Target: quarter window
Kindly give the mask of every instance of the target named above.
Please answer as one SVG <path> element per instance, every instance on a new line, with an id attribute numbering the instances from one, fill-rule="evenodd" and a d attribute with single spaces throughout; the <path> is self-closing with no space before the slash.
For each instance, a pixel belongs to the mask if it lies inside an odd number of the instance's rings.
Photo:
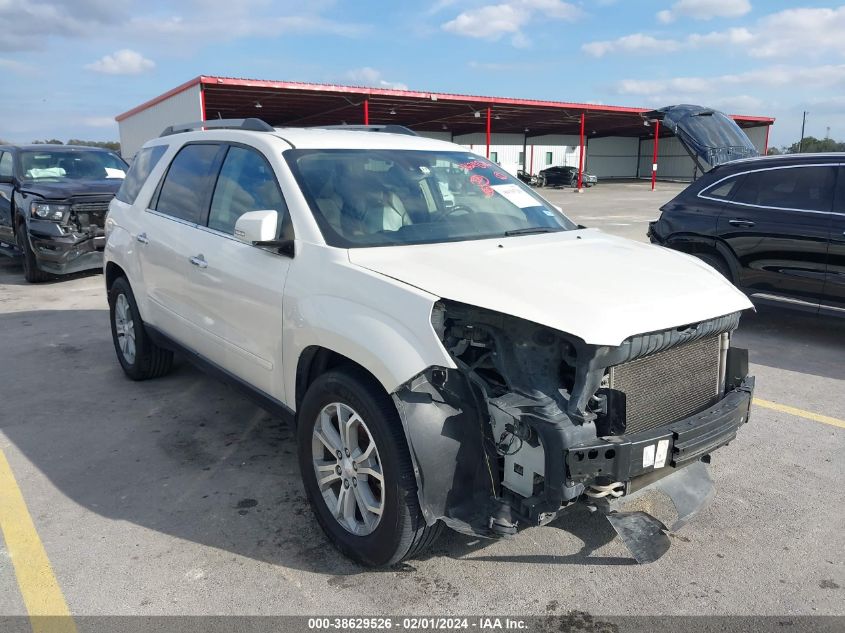
<path id="1" fill-rule="evenodd" d="M 10 177 L 13 176 L 13 163 L 12 154 L 8 152 L 0 153 L 0 176 Z"/>
<path id="2" fill-rule="evenodd" d="M 831 211 L 835 179 L 835 167 L 815 166 L 807 167 L 781 168 L 757 171 L 747 174 L 733 197 L 733 201 L 757 206 L 818 211 Z"/>
<path id="3" fill-rule="evenodd" d="M 137 153 L 131 166 L 118 192 L 115 197 L 119 200 L 128 204 L 133 204 L 149 175 L 167 149 L 167 145 L 159 145 L 142 149 Z"/>
<path id="4" fill-rule="evenodd" d="M 161 187 L 156 206 L 156 210 L 167 215 L 193 223 L 199 223 L 207 206 L 208 184 L 220 146 L 215 144 L 192 144 L 182 148 L 172 162 Z"/>
<path id="5" fill-rule="evenodd" d="M 278 212 L 280 222 L 286 214 L 286 206 L 271 166 L 262 156 L 255 151 L 233 146 L 229 149 L 218 179 L 212 200 L 208 223 L 209 228 L 233 235 L 236 221 L 243 214 L 250 211 L 265 210 L 274 210 Z"/>
<path id="6" fill-rule="evenodd" d="M 742 176 L 734 176 L 714 185 L 709 189 L 705 190 L 702 195 L 712 198 L 723 200 L 728 200 L 737 189 L 738 183 L 742 180 Z"/>

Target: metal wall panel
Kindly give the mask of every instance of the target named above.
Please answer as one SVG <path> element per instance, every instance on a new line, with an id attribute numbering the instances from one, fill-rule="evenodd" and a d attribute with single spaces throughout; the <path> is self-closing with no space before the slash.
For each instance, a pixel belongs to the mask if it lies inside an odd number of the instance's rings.
<path id="1" fill-rule="evenodd" d="M 613 137 L 603 137 L 589 140 L 586 154 L 587 162 L 585 170 L 601 179 L 633 178 L 637 177 L 637 153 L 640 139 L 635 138 Z"/>
<path id="2" fill-rule="evenodd" d="M 119 122 L 119 130 L 122 156 L 127 160 L 131 160 L 146 141 L 158 137 L 165 128 L 175 124 L 195 122 L 202 120 L 200 90 L 199 85 L 195 85 L 125 119 Z"/>

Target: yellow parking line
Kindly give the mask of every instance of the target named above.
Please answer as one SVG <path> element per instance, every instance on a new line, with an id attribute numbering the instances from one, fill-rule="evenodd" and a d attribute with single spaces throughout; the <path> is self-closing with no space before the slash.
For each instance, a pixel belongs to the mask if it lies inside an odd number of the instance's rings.
<path id="1" fill-rule="evenodd" d="M 753 398 L 753 403 L 759 406 L 800 417 L 822 423 L 841 428 L 845 428 L 845 421 L 832 417 L 777 403 L 757 398 Z"/>
<path id="2" fill-rule="evenodd" d="M 31 622 L 33 633 L 76 633 L 76 627 L 26 505 L 5 455 L 0 449 L 0 526 L 15 572 L 19 588 Z"/>

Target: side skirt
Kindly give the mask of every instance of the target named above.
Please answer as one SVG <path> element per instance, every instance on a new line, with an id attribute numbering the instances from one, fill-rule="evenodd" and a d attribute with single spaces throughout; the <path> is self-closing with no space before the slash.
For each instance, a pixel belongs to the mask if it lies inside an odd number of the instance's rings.
<path id="1" fill-rule="evenodd" d="M 180 354 L 204 372 L 232 386 L 257 405 L 274 415 L 281 418 L 287 423 L 294 427 L 296 423 L 295 412 L 282 402 L 266 393 L 254 387 L 220 366 L 174 340 L 159 330 L 145 323 L 145 330 L 155 344 Z"/>

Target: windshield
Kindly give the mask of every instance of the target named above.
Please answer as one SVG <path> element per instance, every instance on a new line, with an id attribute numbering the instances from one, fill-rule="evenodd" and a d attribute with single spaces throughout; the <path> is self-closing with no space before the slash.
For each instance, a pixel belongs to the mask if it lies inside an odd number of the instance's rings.
<path id="1" fill-rule="evenodd" d="M 110 152 L 78 150 L 52 150 L 36 151 L 32 150 L 20 152 L 20 167 L 23 180 L 53 180 L 51 181 L 121 179 L 125 177 L 127 166 L 118 156 Z"/>
<path id="2" fill-rule="evenodd" d="M 442 152 L 399 150 L 288 150 L 285 156 L 306 197 L 328 244 L 345 248 L 428 243 L 478 239 L 538 232 L 549 232 L 577 229 L 576 225 L 515 178 L 493 163 L 467 152 Z"/>

